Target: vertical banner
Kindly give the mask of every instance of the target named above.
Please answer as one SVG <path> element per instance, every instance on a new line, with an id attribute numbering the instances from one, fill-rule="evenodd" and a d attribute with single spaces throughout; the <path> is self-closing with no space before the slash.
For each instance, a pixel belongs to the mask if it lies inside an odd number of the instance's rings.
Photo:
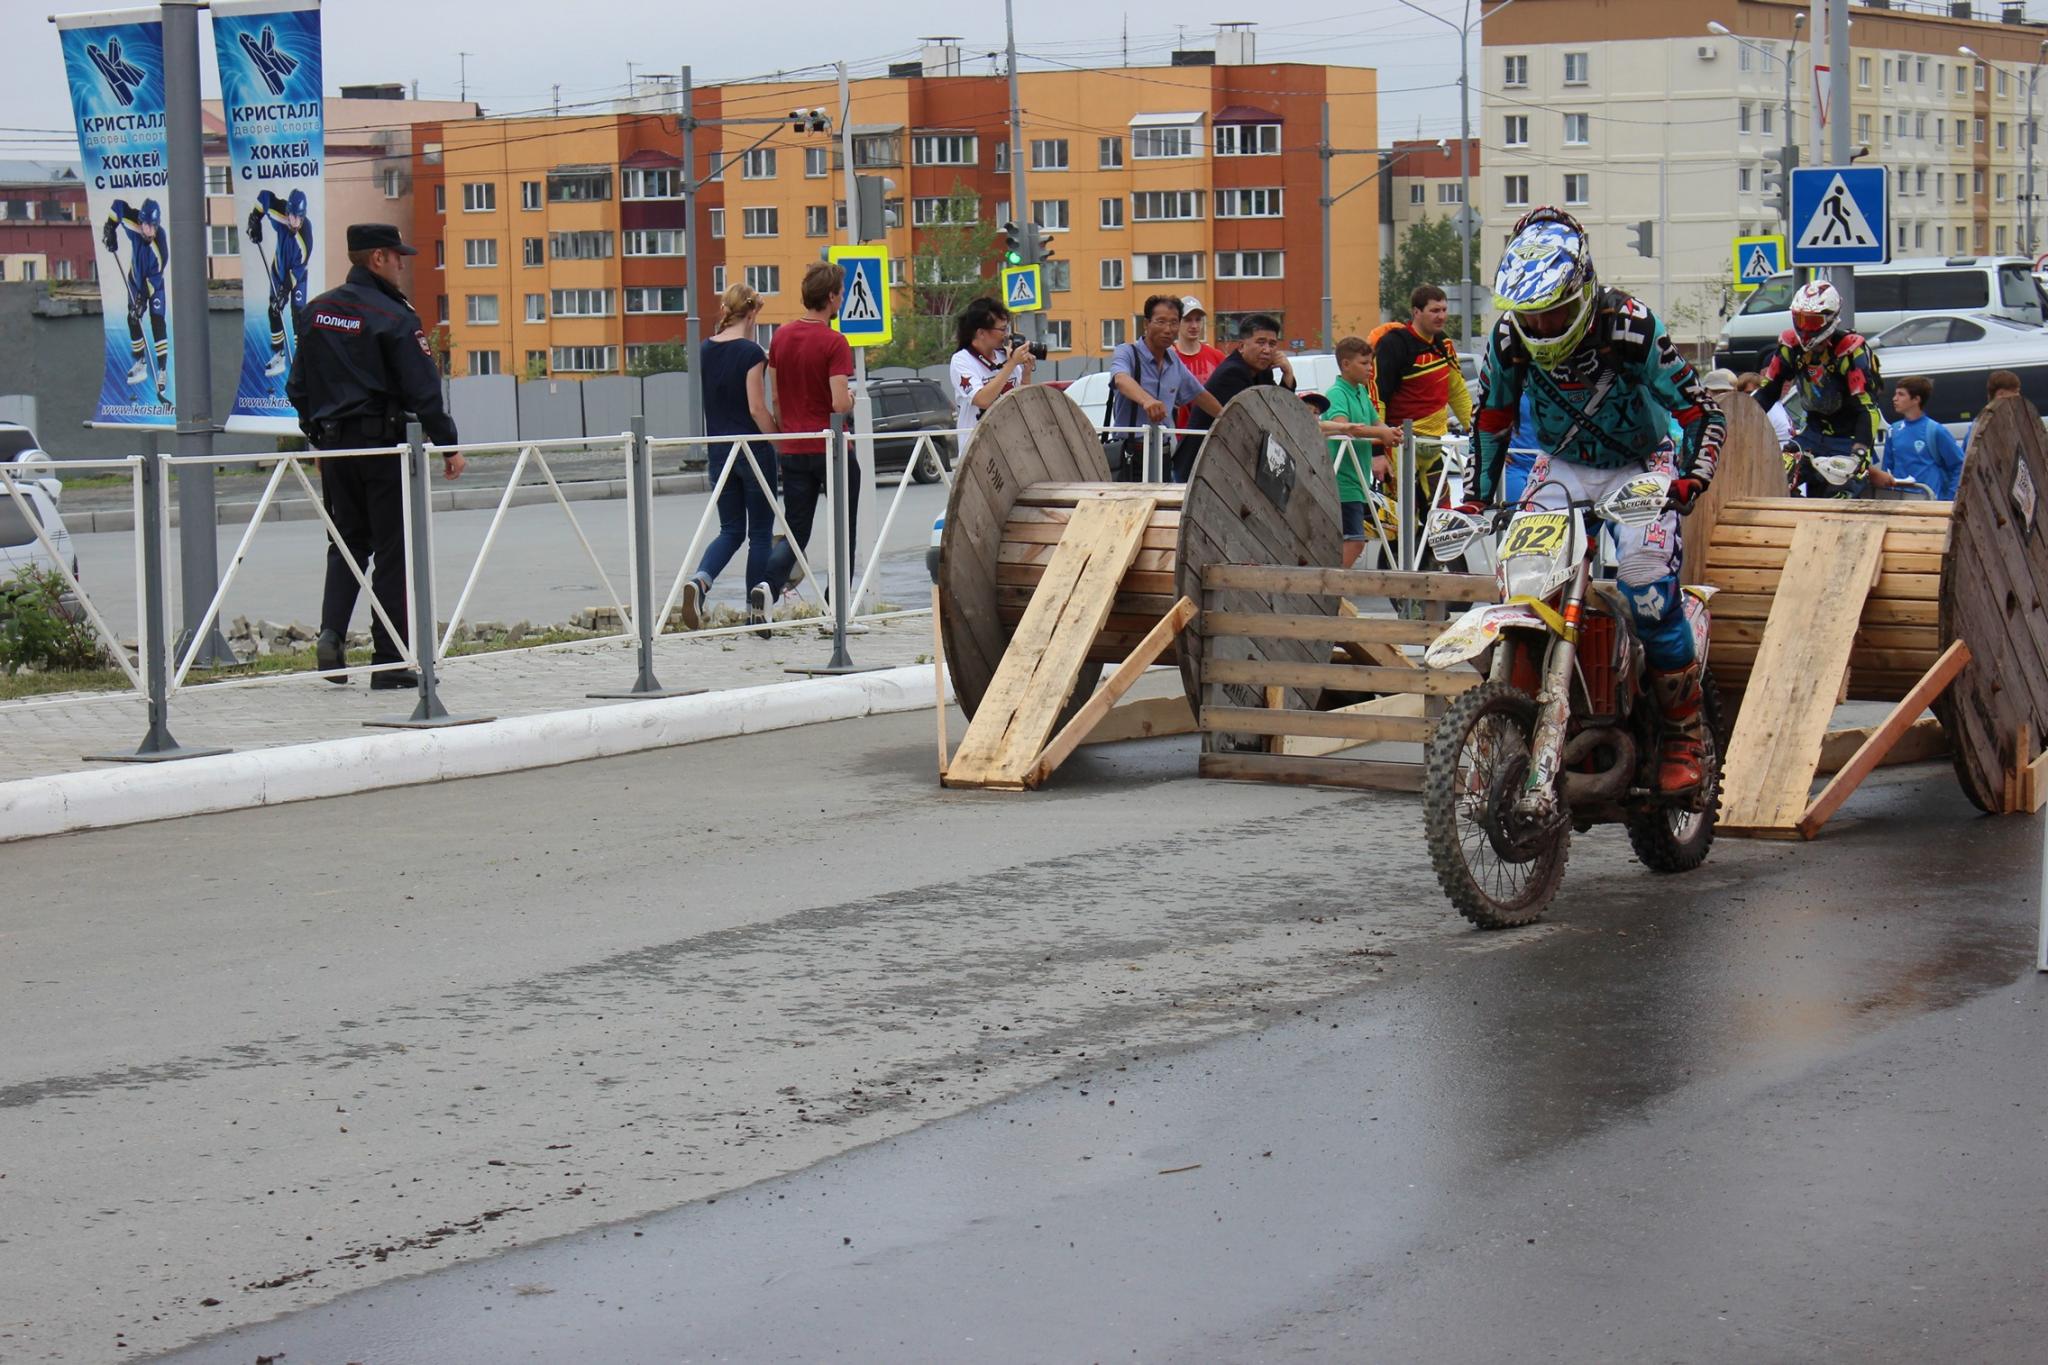
<path id="1" fill-rule="evenodd" d="M 174 419 L 170 339 L 168 158 L 161 21 L 155 8 L 60 16 L 56 19 L 76 121 L 90 222 L 94 224 L 105 339 L 104 374 L 93 421 L 106 425 L 171 427 Z"/>
<path id="2" fill-rule="evenodd" d="M 299 313 L 326 287 L 315 233 L 327 231 L 324 213 L 324 121 L 319 0 L 214 0 L 211 10 L 228 143 L 235 218 L 242 268 L 244 309 L 243 341 L 235 401 L 225 424 L 228 430 L 298 435 L 297 417 L 285 394 Z"/>

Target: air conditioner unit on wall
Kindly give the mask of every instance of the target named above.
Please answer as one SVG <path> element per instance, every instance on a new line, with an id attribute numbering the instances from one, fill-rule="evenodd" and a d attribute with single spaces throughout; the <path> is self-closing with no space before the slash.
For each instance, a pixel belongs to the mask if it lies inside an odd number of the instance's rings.
<path id="1" fill-rule="evenodd" d="M 1699 61 L 1712 61 L 1718 58 L 1718 48 L 1711 44 L 1702 44 L 1697 47 L 1696 54 Z"/>

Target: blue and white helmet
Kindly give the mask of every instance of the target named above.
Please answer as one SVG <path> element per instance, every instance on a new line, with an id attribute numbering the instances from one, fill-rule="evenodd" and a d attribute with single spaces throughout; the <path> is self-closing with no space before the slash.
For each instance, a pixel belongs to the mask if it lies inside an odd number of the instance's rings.
<path id="1" fill-rule="evenodd" d="M 1497 271 L 1494 286 L 1494 305 L 1502 310 L 1535 364 L 1552 370 L 1579 345 L 1590 322 L 1599 285 L 1584 228 L 1562 210 L 1546 207 L 1533 210 L 1516 224 Z"/>

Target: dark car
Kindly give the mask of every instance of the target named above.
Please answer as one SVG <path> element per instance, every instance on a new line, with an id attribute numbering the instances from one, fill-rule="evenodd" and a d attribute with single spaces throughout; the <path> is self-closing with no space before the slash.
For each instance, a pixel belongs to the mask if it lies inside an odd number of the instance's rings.
<path id="1" fill-rule="evenodd" d="M 931 432 L 931 441 L 910 473 L 913 481 L 923 484 L 937 481 L 941 476 L 940 461 L 950 470 L 957 457 L 957 439 L 954 435 L 955 412 L 943 384 L 928 378 L 893 378 L 868 381 L 873 410 L 873 427 L 877 438 L 876 473 L 901 473 L 918 447 L 917 434 Z"/>

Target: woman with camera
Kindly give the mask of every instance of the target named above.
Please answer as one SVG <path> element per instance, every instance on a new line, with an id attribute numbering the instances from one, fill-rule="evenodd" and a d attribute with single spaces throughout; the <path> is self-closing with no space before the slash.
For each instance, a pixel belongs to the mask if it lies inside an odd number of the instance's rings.
<path id="1" fill-rule="evenodd" d="M 950 367 L 960 451 L 963 455 L 982 414 L 1009 388 L 1030 382 L 1035 358 L 1044 358 L 1044 348 L 1022 341 L 1010 345 L 1010 313 L 992 297 L 974 299 L 957 319 L 956 332 L 959 348 L 951 358 Z"/>

